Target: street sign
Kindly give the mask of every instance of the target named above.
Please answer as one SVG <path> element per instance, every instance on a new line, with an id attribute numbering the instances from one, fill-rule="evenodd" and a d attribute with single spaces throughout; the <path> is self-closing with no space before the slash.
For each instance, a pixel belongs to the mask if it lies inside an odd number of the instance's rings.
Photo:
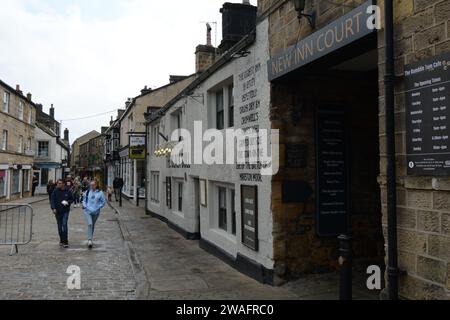
<path id="1" fill-rule="evenodd" d="M 145 160 L 146 158 L 146 136 L 138 135 L 134 136 L 130 136 L 129 151 L 129 158 L 133 160 Z"/>
<path id="2" fill-rule="evenodd" d="M 259 251 L 258 226 L 258 207 L 257 186 L 251 186 L 241 185 L 241 191 L 242 229 L 242 241 L 245 246 L 255 251 Z"/>

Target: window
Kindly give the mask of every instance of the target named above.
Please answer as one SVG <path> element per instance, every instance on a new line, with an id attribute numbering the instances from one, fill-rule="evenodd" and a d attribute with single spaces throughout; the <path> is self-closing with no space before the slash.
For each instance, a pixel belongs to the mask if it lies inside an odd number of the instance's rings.
<path id="1" fill-rule="evenodd" d="M 219 200 L 219 228 L 225 231 L 227 231 L 227 192 L 226 188 L 221 188 L 220 186 L 218 194 Z"/>
<path id="2" fill-rule="evenodd" d="M 4 197 L 6 196 L 6 192 L 7 188 L 6 189 L 7 177 L 7 171 L 5 170 L 0 170 L 0 197 Z"/>
<path id="3" fill-rule="evenodd" d="M 33 122 L 33 114 L 32 110 L 33 111 L 31 107 L 30 107 L 28 115 L 28 123 L 31 125 Z"/>
<path id="4" fill-rule="evenodd" d="M 18 144 L 17 148 L 17 152 L 19 153 L 23 153 L 24 151 L 24 147 L 23 143 L 24 141 L 23 136 L 19 136 Z"/>
<path id="5" fill-rule="evenodd" d="M 18 112 L 18 116 L 20 120 L 23 120 L 24 118 L 24 104 L 21 100 L 19 103 Z"/>
<path id="6" fill-rule="evenodd" d="M 234 90 L 233 85 L 230 85 L 228 88 L 228 125 L 230 128 L 234 127 Z"/>
<path id="7" fill-rule="evenodd" d="M 38 144 L 38 158 L 48 158 L 49 156 L 49 142 L 47 141 L 39 141 Z"/>
<path id="8" fill-rule="evenodd" d="M 25 192 L 29 192 L 30 190 L 30 170 L 23 170 L 23 191 Z"/>
<path id="9" fill-rule="evenodd" d="M 225 122 L 224 113 L 224 94 L 223 90 L 221 90 L 216 93 L 216 127 L 219 131 L 224 129 Z"/>
<path id="10" fill-rule="evenodd" d="M 235 194 L 235 190 L 231 190 L 231 205 L 232 223 L 232 234 L 235 235 L 236 235 L 237 228 L 236 225 L 236 215 Z"/>
<path id="11" fill-rule="evenodd" d="M 151 151 L 154 152 L 155 152 L 160 142 L 159 135 L 160 129 L 159 125 L 152 127 L 151 142 Z"/>
<path id="12" fill-rule="evenodd" d="M 159 191 L 159 173 L 155 172 L 152 172 L 151 177 L 151 201 L 155 203 L 159 203 L 160 202 Z"/>
<path id="13" fill-rule="evenodd" d="M 32 139 L 30 138 L 28 138 L 27 143 L 27 150 L 32 151 Z"/>
<path id="14" fill-rule="evenodd" d="M 20 170 L 13 170 L 12 181 L 12 193 L 15 194 L 20 193 Z"/>
<path id="15" fill-rule="evenodd" d="M 128 128 L 130 132 L 133 132 L 134 130 L 134 117 L 132 113 L 128 118 L 128 127 L 130 128 Z"/>
<path id="16" fill-rule="evenodd" d="M 42 187 L 47 185 L 49 180 L 49 169 L 41 169 L 41 185 Z"/>
<path id="17" fill-rule="evenodd" d="M 8 148 L 8 132 L 7 130 L 3 130 L 2 140 L 2 144 L 1 147 L 3 151 L 6 151 Z"/>
<path id="18" fill-rule="evenodd" d="M 183 212 L 183 183 L 181 182 L 177 182 L 177 186 L 176 190 L 177 194 L 177 206 L 178 212 Z"/>
<path id="19" fill-rule="evenodd" d="M 3 97 L 3 112 L 8 113 L 9 111 L 10 95 L 8 92 L 4 92 Z"/>

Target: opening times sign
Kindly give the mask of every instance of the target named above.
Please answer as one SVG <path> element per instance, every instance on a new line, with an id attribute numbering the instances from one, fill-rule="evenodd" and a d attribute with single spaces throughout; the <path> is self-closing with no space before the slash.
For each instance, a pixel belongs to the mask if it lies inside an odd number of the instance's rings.
<path id="1" fill-rule="evenodd" d="M 408 175 L 425 176 L 450 176 L 450 75 L 450 53 L 446 53 L 405 67 L 407 138 L 407 161 Z"/>

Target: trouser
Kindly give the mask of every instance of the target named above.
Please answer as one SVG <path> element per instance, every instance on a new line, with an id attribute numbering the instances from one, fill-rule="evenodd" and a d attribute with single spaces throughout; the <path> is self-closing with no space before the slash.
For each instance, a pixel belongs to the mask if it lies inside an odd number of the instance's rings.
<path id="1" fill-rule="evenodd" d="M 100 212 L 93 213 L 89 213 L 85 211 L 84 213 L 86 221 L 88 225 L 88 229 L 87 236 L 88 241 L 92 241 L 93 239 L 94 234 L 95 230 L 95 226 L 100 214 Z"/>
<path id="2" fill-rule="evenodd" d="M 58 231 L 61 243 L 68 243 L 68 224 L 69 216 L 70 212 L 57 212 L 57 214 L 55 215 L 57 222 L 58 227 Z"/>
<path id="3" fill-rule="evenodd" d="M 74 204 L 77 205 L 80 203 L 80 195 L 77 193 L 75 193 L 74 196 Z"/>
<path id="4" fill-rule="evenodd" d="M 121 192 L 121 188 L 114 188 L 115 200 L 118 201 L 119 201 L 120 194 Z"/>

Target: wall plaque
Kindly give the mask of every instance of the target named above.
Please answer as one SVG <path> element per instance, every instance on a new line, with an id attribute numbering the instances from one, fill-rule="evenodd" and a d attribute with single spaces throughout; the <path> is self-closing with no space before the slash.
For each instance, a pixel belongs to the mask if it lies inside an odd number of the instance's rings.
<path id="1" fill-rule="evenodd" d="M 251 186 L 241 185 L 241 206 L 242 214 L 241 212 L 242 220 L 242 241 L 244 245 L 251 249 L 255 251 L 259 251 L 258 226 L 258 200 L 257 193 L 258 189 L 257 186 Z"/>
<path id="2" fill-rule="evenodd" d="M 347 138 L 345 112 L 340 108 L 329 108 L 318 110 L 316 117 L 316 168 L 317 172 L 316 185 L 316 212 L 317 216 L 316 220 L 317 232 L 319 236 L 335 236 L 345 233 L 348 229 L 348 181 Z"/>
<path id="3" fill-rule="evenodd" d="M 289 168 L 305 168 L 307 165 L 307 145 L 303 144 L 287 144 L 286 147 L 286 167 Z"/>
<path id="4" fill-rule="evenodd" d="M 407 145 L 407 165 L 408 175 L 427 176 L 450 176 L 450 170 L 450 94 L 450 75 L 450 53 L 448 53 L 405 66 L 406 115 Z"/>

